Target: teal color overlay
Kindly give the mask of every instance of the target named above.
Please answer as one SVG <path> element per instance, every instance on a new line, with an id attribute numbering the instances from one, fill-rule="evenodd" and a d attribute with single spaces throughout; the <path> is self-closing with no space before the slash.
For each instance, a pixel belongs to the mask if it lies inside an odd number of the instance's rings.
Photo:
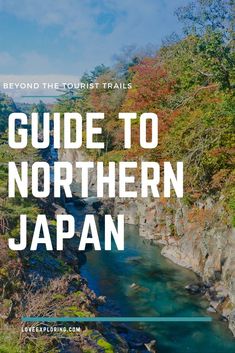
<path id="1" fill-rule="evenodd" d="M 208 317 L 22 317 L 22 322 L 211 322 L 213 318 L 206 316 Z"/>

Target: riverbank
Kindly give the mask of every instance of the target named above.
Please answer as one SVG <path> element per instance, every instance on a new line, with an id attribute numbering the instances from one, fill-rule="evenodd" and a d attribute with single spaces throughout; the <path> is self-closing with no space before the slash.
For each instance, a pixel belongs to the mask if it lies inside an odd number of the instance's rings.
<path id="1" fill-rule="evenodd" d="M 86 256 L 84 252 L 77 252 L 78 237 L 71 242 L 68 242 L 64 251 L 58 252 L 54 251 L 49 253 L 45 250 L 44 246 L 40 247 L 36 253 L 27 252 L 24 255 L 28 263 L 28 269 L 24 272 L 28 288 L 26 297 L 24 299 L 25 304 L 23 312 L 23 316 L 44 316 L 49 317 L 53 316 L 58 317 L 94 317 L 99 315 L 97 310 L 105 301 L 104 296 L 98 296 L 90 289 L 86 279 L 79 274 L 81 266 L 86 262 Z M 115 352 L 117 346 L 120 352 L 129 352 L 129 347 L 128 343 L 116 333 L 114 327 L 112 330 L 108 329 L 103 325 L 94 323 L 90 324 L 79 323 L 80 332 L 66 334 L 47 334 L 46 339 L 48 342 L 48 346 L 61 352 L 69 352 L 73 350 L 85 352 Z M 51 212 L 54 208 L 56 214 L 65 214 L 66 210 L 61 205 L 54 203 L 50 203 Z M 22 333 L 23 344 L 28 340 L 35 339 L 35 333 Z M 74 323 L 63 323 L 63 327 L 70 327 L 78 324 Z M 24 323 L 23 328 L 30 325 L 28 323 Z"/>

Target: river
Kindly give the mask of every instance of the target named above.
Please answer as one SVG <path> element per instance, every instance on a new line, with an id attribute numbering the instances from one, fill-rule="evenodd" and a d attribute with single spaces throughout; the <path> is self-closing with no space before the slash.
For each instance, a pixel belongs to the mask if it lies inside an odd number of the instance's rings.
<path id="1" fill-rule="evenodd" d="M 140 237 L 137 226 L 125 225 L 125 251 L 114 250 L 110 251 L 87 251 L 87 263 L 81 267 L 81 273 L 88 281 L 89 287 L 95 291 L 97 295 L 103 295 L 107 297 L 107 304 L 100 308 L 102 316 L 113 314 L 123 316 L 176 316 L 181 317 L 190 316 L 212 316 L 212 322 L 196 323 L 181 322 L 171 323 L 140 323 L 131 325 L 149 334 L 157 341 L 158 353 L 169 353 L 231 353 L 235 351 L 235 341 L 226 323 L 219 320 L 218 316 L 207 312 L 209 302 L 200 295 L 192 295 L 185 290 L 185 286 L 192 283 L 198 282 L 197 276 L 191 271 L 174 264 L 160 254 L 160 248 Z M 67 209 L 76 219 L 76 228 L 80 230 L 86 213 L 95 213 L 90 206 L 91 198 L 84 209 L 77 209 L 72 203 L 67 205 Z"/>

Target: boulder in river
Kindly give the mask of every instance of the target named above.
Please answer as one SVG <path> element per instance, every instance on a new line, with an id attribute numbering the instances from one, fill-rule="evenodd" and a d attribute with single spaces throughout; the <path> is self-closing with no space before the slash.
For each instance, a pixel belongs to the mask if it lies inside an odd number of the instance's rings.
<path id="1" fill-rule="evenodd" d="M 105 304 L 106 302 L 106 297 L 104 296 L 99 296 L 97 299 L 98 304 L 101 305 Z"/>
<path id="2" fill-rule="evenodd" d="M 74 199 L 73 202 L 76 207 L 83 208 L 86 206 L 86 203 L 82 198 L 78 198 L 78 197 Z"/>
<path id="3" fill-rule="evenodd" d="M 148 343 L 146 343 L 144 344 L 148 351 L 152 353 L 157 353 L 156 340 L 153 340 Z"/>
<path id="4" fill-rule="evenodd" d="M 135 291 L 136 292 L 144 292 L 149 291 L 149 289 L 141 286 L 135 283 L 133 283 L 129 286 L 130 288 L 130 289 Z"/>
<path id="5" fill-rule="evenodd" d="M 135 283 L 132 283 L 130 286 L 131 289 L 138 289 L 141 287 Z"/>
<path id="6" fill-rule="evenodd" d="M 185 287 L 186 290 L 192 294 L 205 294 L 206 290 L 205 286 L 199 283 L 197 284 L 190 284 L 186 286 Z"/>
<path id="7" fill-rule="evenodd" d="M 216 313 L 216 311 L 214 307 L 210 306 L 207 308 L 207 312 L 214 313 Z"/>

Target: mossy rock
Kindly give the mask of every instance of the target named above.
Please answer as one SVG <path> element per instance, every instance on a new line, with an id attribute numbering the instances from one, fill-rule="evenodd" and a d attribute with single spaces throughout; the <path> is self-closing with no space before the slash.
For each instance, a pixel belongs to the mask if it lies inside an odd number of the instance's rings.
<path id="1" fill-rule="evenodd" d="M 91 317 L 92 315 L 92 313 L 84 310 L 79 310 L 81 309 L 76 306 L 68 306 L 70 307 L 65 307 L 61 312 L 61 313 L 63 316 L 74 317 Z"/>

